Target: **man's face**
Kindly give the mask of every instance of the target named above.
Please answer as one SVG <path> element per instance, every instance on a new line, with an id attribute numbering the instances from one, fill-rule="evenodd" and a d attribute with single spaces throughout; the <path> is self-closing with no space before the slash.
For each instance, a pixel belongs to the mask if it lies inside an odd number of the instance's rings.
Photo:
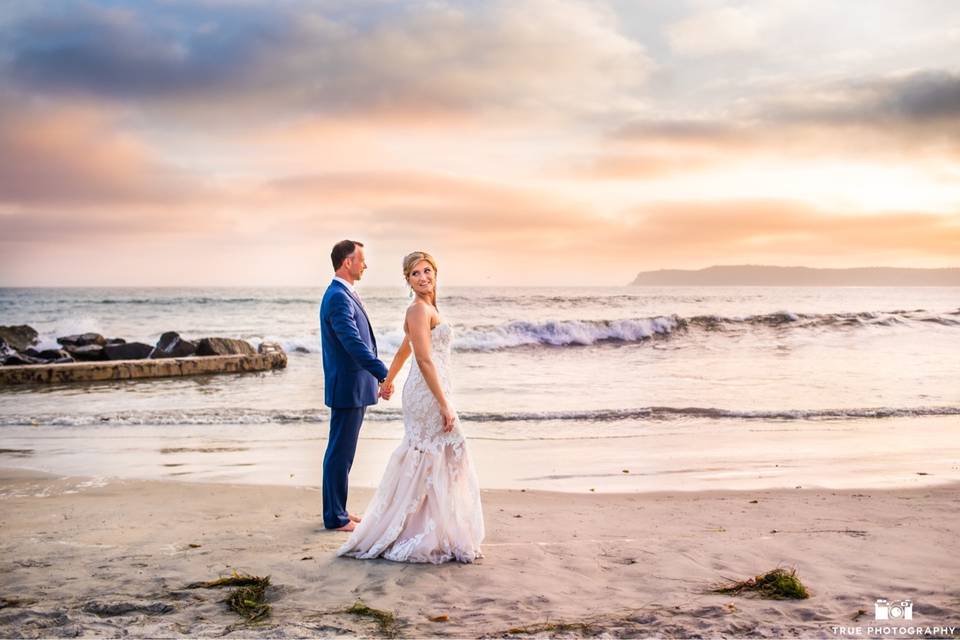
<path id="1" fill-rule="evenodd" d="M 364 271 L 367 267 L 364 257 L 364 249 L 360 246 L 356 246 L 354 252 L 344 260 L 344 265 L 353 280 L 360 280 Z"/>

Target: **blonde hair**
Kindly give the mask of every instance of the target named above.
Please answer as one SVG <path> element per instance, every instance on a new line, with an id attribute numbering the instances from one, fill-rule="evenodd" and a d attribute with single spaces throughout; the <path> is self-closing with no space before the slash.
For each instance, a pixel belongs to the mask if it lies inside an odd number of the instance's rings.
<path id="1" fill-rule="evenodd" d="M 432 267 L 434 271 L 434 286 L 431 303 L 436 307 L 437 289 L 437 281 L 436 277 L 438 272 L 437 264 L 435 258 L 427 252 L 419 251 L 415 251 L 405 256 L 403 260 L 403 272 L 405 280 L 408 280 L 413 269 L 419 262 L 424 261 L 428 262 Z"/>

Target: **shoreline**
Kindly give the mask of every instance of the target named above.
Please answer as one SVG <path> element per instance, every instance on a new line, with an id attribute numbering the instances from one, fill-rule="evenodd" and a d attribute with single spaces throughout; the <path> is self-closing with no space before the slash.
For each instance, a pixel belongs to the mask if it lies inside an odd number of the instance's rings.
<path id="1" fill-rule="evenodd" d="M 742 488 L 682 489 L 662 489 L 629 491 L 549 490 L 534 488 L 481 487 L 481 491 L 494 494 L 503 493 L 523 493 L 554 496 L 558 499 L 565 497 L 599 497 L 604 496 L 614 499 L 659 498 L 681 495 L 700 495 L 726 498 L 755 493 L 780 493 L 809 492 L 846 493 L 867 491 L 878 492 L 894 492 L 953 491 L 960 501 L 960 479 L 946 479 L 928 484 L 887 486 L 855 486 L 835 487 L 815 485 Z M 28 482 L 44 483 L 57 481 L 82 487 L 108 487 L 114 484 L 146 483 L 224 487 L 240 490 L 259 488 L 264 490 L 321 492 L 321 484 L 276 484 L 197 479 L 176 477 L 160 478 L 131 477 L 79 474 L 62 474 L 31 468 L 0 465 L 0 500 L 12 497 L 28 497 L 20 494 L 8 494 L 4 487 L 11 482 L 15 485 Z M 350 483 L 350 491 L 362 494 L 364 500 L 372 496 L 376 486 Z"/>
<path id="2" fill-rule="evenodd" d="M 487 438 L 483 433 L 496 427 L 467 425 L 464 432 L 482 486 L 488 489 L 525 489 L 572 493 L 644 493 L 652 491 L 755 490 L 777 488 L 905 488 L 942 485 L 960 480 L 960 434 L 953 416 L 793 424 L 768 421 L 723 425 L 697 421 L 664 425 L 627 425 L 628 434 L 617 435 L 618 426 L 570 423 L 556 439 L 509 438 L 509 425 Z M 0 453 L 0 466 L 26 468 L 67 476 L 95 475 L 131 479 L 169 479 L 265 486 L 320 486 L 327 425 L 300 424 L 224 425 L 117 425 L 4 427 L 5 440 Z M 350 478 L 352 487 L 374 487 L 379 483 L 388 458 L 400 442 L 404 428 L 400 422 L 375 422 L 363 428 Z M 547 426 L 527 426 L 545 434 Z M 594 437 L 605 431 L 609 437 Z"/>
<path id="3" fill-rule="evenodd" d="M 18 597 L 24 605 L 0 607 L 0 633 L 3 637 L 102 636 L 126 632 L 131 637 L 210 637 L 225 633 L 239 637 L 383 636 L 371 621 L 341 612 L 359 599 L 371 607 L 396 612 L 401 637 L 530 637 L 567 628 L 571 635 L 688 636 L 839 637 L 830 627 L 873 626 L 875 598 L 914 600 L 913 626 L 960 626 L 960 591 L 955 582 L 960 563 L 953 552 L 960 529 L 960 515 L 955 507 L 960 484 L 902 489 L 789 489 L 585 493 L 482 489 L 487 534 L 482 559 L 471 565 L 410 565 L 383 560 L 363 561 L 333 555 L 348 534 L 322 530 L 319 488 L 161 480 L 116 480 L 104 483 L 88 477 L 51 475 L 1 467 L 3 598 Z M 268 597 L 273 614 L 263 622 L 246 625 L 220 601 L 225 594 L 213 589 L 184 590 L 186 584 L 227 575 L 233 570 L 272 577 Z M 780 566 L 792 566 L 813 594 L 809 600 L 775 601 L 714 594 L 706 590 L 727 578 L 744 579 Z M 372 490 L 351 488 L 350 509 L 362 513 Z"/>
<path id="4" fill-rule="evenodd" d="M 655 496 L 681 494 L 705 494 L 709 495 L 734 494 L 762 491 L 890 491 L 956 488 L 960 501 L 960 479 L 925 475 L 910 478 L 911 482 L 880 484 L 845 484 L 838 486 L 823 484 L 784 485 L 730 486 L 707 488 L 701 486 L 627 489 L 603 487 L 546 489 L 533 486 L 488 486 L 482 490 L 494 492 L 509 492 L 513 491 L 576 496 Z M 271 483 L 249 478 L 220 478 L 186 477 L 175 472 L 166 477 L 129 476 L 104 474 L 96 475 L 83 475 L 57 472 L 29 466 L 9 466 L 9 460 L 3 460 L 0 464 L 0 482 L 6 474 L 24 473 L 24 478 L 49 479 L 75 479 L 80 478 L 94 486 L 105 486 L 118 482 L 148 482 L 224 486 L 239 488 L 261 487 L 266 489 L 279 488 L 320 492 L 322 483 L 293 481 L 282 483 Z M 370 493 L 377 488 L 375 484 L 356 483 L 351 480 L 350 489 Z M 0 485 L 0 499 L 4 495 Z"/>

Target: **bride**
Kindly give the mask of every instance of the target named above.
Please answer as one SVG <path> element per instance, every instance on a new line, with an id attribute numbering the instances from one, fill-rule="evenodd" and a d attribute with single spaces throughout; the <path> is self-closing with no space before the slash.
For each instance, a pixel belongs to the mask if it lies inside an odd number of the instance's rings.
<path id="1" fill-rule="evenodd" d="M 388 462 L 381 481 L 363 517 L 336 555 L 364 558 L 382 557 L 394 561 L 440 563 L 452 560 L 468 563 L 482 556 L 480 545 L 485 535 L 478 481 L 457 416 L 450 404 L 451 387 L 450 366 L 452 328 L 440 319 L 436 303 L 437 264 L 434 258 L 425 252 L 413 252 L 403 259 L 403 274 L 416 297 L 406 311 L 403 343 L 395 356 L 381 390 L 381 397 L 388 399 L 393 392 L 393 381 L 412 351 L 417 364 L 411 368 L 402 392 L 404 438 Z"/>

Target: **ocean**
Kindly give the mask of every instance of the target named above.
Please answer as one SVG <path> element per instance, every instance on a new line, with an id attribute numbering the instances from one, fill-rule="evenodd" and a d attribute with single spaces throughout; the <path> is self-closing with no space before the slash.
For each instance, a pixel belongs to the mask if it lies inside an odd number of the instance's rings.
<path id="1" fill-rule="evenodd" d="M 454 403 L 487 485 L 582 491 L 726 488 L 748 486 L 885 486 L 960 480 L 960 287 L 668 287 L 526 288 L 448 287 L 439 290 L 438 309 L 454 330 Z M 276 372 L 0 389 L 1 464 L 79 475 L 194 479 L 214 481 L 317 484 L 327 426 L 317 312 L 324 287 L 310 288 L 0 288 L 0 325 L 29 324 L 41 333 L 41 346 L 56 346 L 55 337 L 88 331 L 151 343 L 172 329 L 189 338 L 219 336 L 279 342 L 289 354 L 288 368 Z M 371 486 L 402 433 L 400 394 L 368 410 L 352 481 Z M 401 340 L 404 309 L 409 302 L 403 289 L 367 287 L 358 287 L 372 318 L 382 359 L 388 364 Z"/>

